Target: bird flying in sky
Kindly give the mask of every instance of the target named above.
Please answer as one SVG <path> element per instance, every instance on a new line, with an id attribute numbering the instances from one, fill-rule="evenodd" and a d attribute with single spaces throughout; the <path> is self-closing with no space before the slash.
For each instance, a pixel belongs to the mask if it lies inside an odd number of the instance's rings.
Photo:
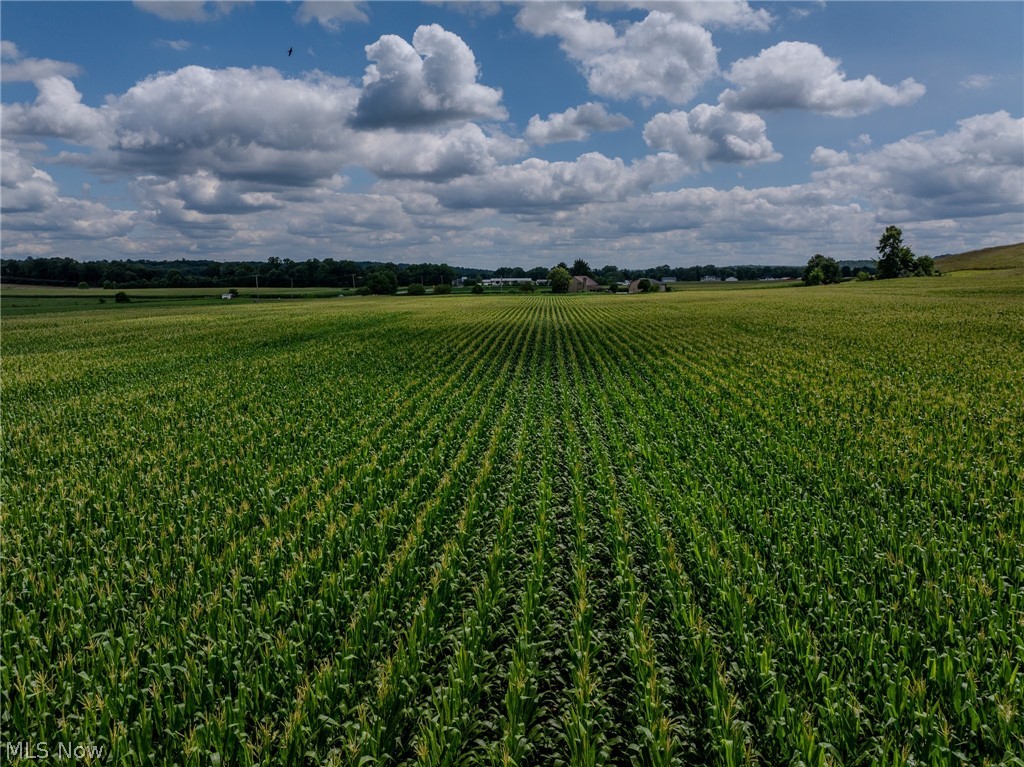
<path id="1" fill-rule="evenodd" d="M 288 50 L 288 54 L 289 58 L 291 55 L 292 57 L 293 49 L 291 46 Z"/>

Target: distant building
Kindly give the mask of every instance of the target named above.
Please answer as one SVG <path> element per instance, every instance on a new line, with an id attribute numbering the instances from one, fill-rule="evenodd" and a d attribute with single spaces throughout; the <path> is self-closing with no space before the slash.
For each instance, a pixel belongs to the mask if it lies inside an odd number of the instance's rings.
<path id="1" fill-rule="evenodd" d="M 602 287 L 594 280 L 588 276 L 573 276 L 569 284 L 568 292 L 572 293 L 583 292 L 593 292 L 602 290 Z"/>
<path id="2" fill-rule="evenodd" d="M 235 296 L 235 294 L 228 292 L 226 293 L 222 293 L 221 295 L 221 299 L 233 299 Z"/>
<path id="3" fill-rule="evenodd" d="M 533 283 L 533 279 L 526 277 L 501 277 L 497 278 L 492 278 L 484 279 L 480 282 L 486 287 L 516 286 L 526 283 Z"/>
<path id="4" fill-rule="evenodd" d="M 734 276 L 730 276 L 725 279 L 725 282 L 738 282 L 738 278 Z"/>
<path id="5" fill-rule="evenodd" d="M 661 282 L 664 283 L 676 283 L 678 279 L 674 276 L 666 276 L 662 278 Z"/>
<path id="6" fill-rule="evenodd" d="M 703 275 L 700 280 L 702 282 L 719 282 L 720 278 L 716 276 L 712 275 Z"/>

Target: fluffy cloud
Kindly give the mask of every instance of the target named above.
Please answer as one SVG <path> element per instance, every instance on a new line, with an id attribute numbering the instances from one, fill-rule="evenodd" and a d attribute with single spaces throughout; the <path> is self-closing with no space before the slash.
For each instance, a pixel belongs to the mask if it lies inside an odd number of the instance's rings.
<path id="1" fill-rule="evenodd" d="M 712 163 L 757 163 L 778 159 L 761 117 L 737 106 L 767 88 L 771 49 L 729 70 L 736 87 L 717 105 L 702 104 L 653 116 L 642 130 L 652 154 L 631 161 L 589 152 L 564 163 L 527 158 L 528 142 L 469 120 L 504 118 L 500 91 L 483 86 L 473 54 L 458 37 L 436 26 L 417 29 L 411 44 L 390 36 L 375 42 L 363 90 L 348 80 L 316 72 L 295 79 L 270 68 L 186 68 L 149 77 L 95 107 L 88 106 L 70 79 L 74 65 L 25 58 L 13 44 L 3 44 L 4 76 L 34 81 L 38 94 L 34 102 L 2 106 L 4 254 L 48 255 L 76 238 L 76 255 L 166 257 L 172 254 L 257 259 L 310 246 L 320 256 L 386 259 L 413 251 L 419 259 L 488 264 L 482 253 L 495 252 L 494 263 L 549 263 L 585 251 L 618 263 L 675 263 L 699 252 L 701 261 L 806 260 L 808 247 L 841 257 L 863 255 L 887 223 L 900 223 L 917 252 L 946 252 L 982 242 L 1019 239 L 1024 199 L 1024 121 L 1005 112 L 971 117 L 945 133 L 924 133 L 876 147 L 868 135 L 836 137 L 836 148 L 817 147 L 810 158 L 816 169 L 803 184 L 763 188 L 677 188 L 680 178 Z M 560 39 L 594 83 L 602 83 L 601 55 L 638 60 L 645 49 L 630 36 L 654 32 L 651 20 L 659 12 L 673 24 L 713 23 L 696 8 L 663 6 L 640 21 L 613 27 L 570 7 L 530 4 L 518 12 Z M 834 114 L 855 113 L 900 91 L 870 78 L 849 81 L 814 45 L 806 64 L 826 63 L 813 77 L 777 79 L 776 107 L 784 103 Z M 594 131 L 626 128 L 629 119 L 593 102 L 530 121 L 523 136 L 535 144 L 584 139 Z M 89 196 L 71 197 L 58 188 L 55 161 L 98 169 L 105 178 L 127 178 L 137 211 L 116 210 Z M 369 190 L 349 188 L 342 173 L 357 166 L 379 178 Z M 646 93 L 629 84 L 630 70 L 610 89 L 652 99 L 660 87 L 656 73 Z M 40 139 L 54 137 L 79 145 L 74 153 Z M 353 114 L 378 120 L 353 127 Z M 822 92 L 793 86 L 813 79 Z"/>
<path id="2" fill-rule="evenodd" d="M 526 143 L 495 130 L 487 132 L 470 122 L 444 130 L 399 131 L 390 128 L 362 131 L 347 126 L 360 94 L 348 81 L 316 73 L 302 79 L 285 78 L 277 70 L 266 68 L 215 70 L 192 66 L 142 80 L 123 94 L 110 97 L 102 107 L 94 108 L 81 104 L 81 95 L 65 77 L 50 77 L 38 83 L 39 95 L 34 104 L 3 105 L 4 135 L 65 138 L 91 148 L 91 153 L 63 153 L 59 157 L 64 162 L 95 167 L 108 172 L 195 178 L 200 172 L 224 182 L 244 181 L 256 190 L 316 185 L 330 180 L 343 166 L 358 164 L 385 178 L 423 178 L 435 180 L 489 172 L 499 163 L 517 159 L 525 152 Z"/>
<path id="3" fill-rule="evenodd" d="M 364 237 L 362 244 L 367 245 L 384 241 L 397 242 L 415 235 L 407 215 L 398 199 L 394 196 L 377 194 L 333 194 L 324 194 L 322 199 L 303 205 L 296 205 L 290 213 L 284 231 L 295 236 L 315 238 L 328 238 L 341 234 L 349 236 Z"/>
<path id="4" fill-rule="evenodd" d="M 1024 209 L 1024 146 L 1020 139 L 1024 132 L 1024 120 L 1002 111 L 993 114 L 979 115 L 958 122 L 956 129 L 944 134 L 922 133 L 862 154 L 849 163 L 834 163 L 814 175 L 814 183 L 821 185 L 837 196 L 870 198 L 881 215 L 893 220 L 922 221 L 949 218 L 965 218 L 1014 214 L 1019 217 Z"/>
<path id="5" fill-rule="evenodd" d="M 812 153 L 810 159 L 813 164 L 825 167 L 836 167 L 850 164 L 850 156 L 848 152 L 844 151 L 839 151 L 824 147 L 818 145 Z"/>
<path id="6" fill-rule="evenodd" d="M 8 252 L 9 248 L 28 239 L 37 242 L 64 238 L 87 239 L 103 239 L 123 236 L 129 233 L 135 225 L 137 215 L 134 211 L 113 210 L 100 203 L 85 199 L 61 196 L 57 185 L 49 174 L 26 161 L 16 149 L 5 146 L 0 154 L 0 186 L 2 190 L 2 207 L 5 236 L 4 251 Z"/>
<path id="7" fill-rule="evenodd" d="M 781 159 L 781 155 L 774 151 L 771 141 L 767 138 L 765 121 L 755 114 L 730 111 L 719 105 L 700 104 L 688 112 L 680 111 L 658 114 L 649 121 L 644 129 L 644 141 L 653 149 L 670 151 L 694 164 L 706 167 L 709 162 L 747 163 L 766 162 Z"/>
<path id="8" fill-rule="evenodd" d="M 180 177 L 171 181 L 163 182 L 154 177 L 143 177 L 138 182 L 151 191 L 150 198 L 157 196 L 166 201 L 173 199 L 179 203 L 181 210 L 207 215 L 234 214 L 260 212 L 282 208 L 283 204 L 270 192 L 250 191 L 244 183 L 223 181 L 207 171 L 201 170 L 192 174 Z"/>
<path id="9" fill-rule="evenodd" d="M 34 81 L 39 92 L 34 104 L 3 104 L 2 119 L 3 132 L 10 136 L 42 136 L 63 138 L 82 143 L 101 143 L 107 131 L 107 121 L 101 112 L 83 104 L 81 95 L 70 80 L 63 76 L 54 74 Z"/>
<path id="10" fill-rule="evenodd" d="M 758 56 L 737 60 L 725 74 L 726 78 L 738 86 L 738 90 L 728 89 L 721 94 L 720 102 L 738 111 L 788 109 L 804 109 L 836 116 L 851 116 L 866 113 L 884 106 L 903 106 L 918 100 L 925 92 L 924 86 L 909 78 L 895 86 L 885 85 L 872 75 L 856 80 L 847 79 L 838 60 L 827 57 L 818 45 L 801 42 L 783 42 L 760 52 Z"/>
<path id="11" fill-rule="evenodd" d="M 2 201 L 4 214 L 14 212 L 40 212 L 57 196 L 57 186 L 46 172 L 36 168 L 24 160 L 17 151 L 5 147 L 2 152 L 2 163 L 0 163 L 0 186 L 3 190 Z"/>
<path id="12" fill-rule="evenodd" d="M 858 155 L 819 147 L 812 158 L 820 167 L 806 183 L 775 187 L 718 189 L 703 187 L 656 191 L 636 174 L 638 167 L 598 156 L 563 164 L 529 160 L 489 176 L 466 179 L 457 198 L 447 188 L 433 191 L 444 205 L 492 205 L 517 217 L 517 227 L 508 231 L 506 240 L 520 238 L 520 249 L 511 241 L 502 242 L 503 252 L 531 253 L 542 262 L 561 258 L 560 252 L 598 249 L 609 262 L 676 263 L 680 253 L 700 254 L 701 262 L 744 263 L 760 260 L 798 262 L 816 250 L 840 257 L 869 257 L 883 226 L 899 221 L 917 253 L 945 253 L 981 242 L 996 244 L 1020 239 L 1020 217 L 1024 207 L 1024 149 L 1019 140 L 1024 122 L 1004 112 L 968 118 L 947 134 L 923 133 Z"/>
<path id="13" fill-rule="evenodd" d="M 830 228 L 829 222 L 841 216 L 859 216 L 863 211 L 855 204 L 834 202 L 819 189 L 802 185 L 754 189 L 736 187 L 726 190 L 708 187 L 688 188 L 645 195 L 615 206 L 598 204 L 588 205 L 577 213 L 576 225 L 607 237 L 647 234 L 689 233 L 706 242 L 758 241 L 767 235 L 796 237 L 812 233 L 819 237 Z"/>
<path id="14" fill-rule="evenodd" d="M 811 159 L 821 167 L 807 182 L 784 187 L 715 189 L 691 188 L 635 195 L 612 204 L 597 199 L 574 210 L 571 219 L 561 219 L 579 237 L 628 238 L 655 235 L 713 252 L 717 242 L 727 251 L 745 242 L 744 258 L 775 257 L 792 244 L 793 252 L 804 252 L 808 244 L 848 258 L 863 254 L 864 244 L 876 241 L 883 227 L 895 221 L 905 225 L 918 252 L 951 252 L 980 238 L 995 244 L 1020 239 L 1020 217 L 1024 209 L 1024 145 L 1020 144 L 1024 120 L 999 112 L 965 119 L 947 134 L 923 133 L 857 155 L 818 147 Z"/>
<path id="15" fill-rule="evenodd" d="M 356 102 L 358 90 L 342 79 L 316 74 L 301 80 L 284 78 L 275 70 L 267 68 L 213 70 L 193 65 L 176 71 L 147 78 L 96 110 L 84 106 L 75 139 L 96 149 L 88 159 L 65 157 L 68 161 L 88 162 L 109 171 L 176 176 L 207 170 L 228 181 L 245 179 L 263 184 L 288 186 L 313 184 L 329 177 L 359 152 L 351 131 L 340 129 Z M 38 102 L 24 114 L 15 109 L 10 121 L 23 132 L 50 135 L 62 125 L 54 110 L 42 111 Z M 71 103 L 70 93 L 60 103 Z M 9 121 L 5 110 L 5 130 Z"/>
<path id="16" fill-rule="evenodd" d="M 0 42 L 0 59 L 2 63 L 0 70 L 0 82 L 37 82 L 54 76 L 71 77 L 76 76 L 80 71 L 79 67 L 71 63 L 47 59 L 36 59 L 23 56 L 15 43 L 7 40 Z"/>
<path id="17" fill-rule="evenodd" d="M 619 158 L 609 158 L 599 153 L 585 153 L 573 161 L 551 162 L 533 157 L 515 165 L 502 165 L 485 175 L 460 177 L 442 185 L 420 186 L 419 191 L 429 192 L 445 207 L 456 209 L 493 209 L 508 212 L 545 214 L 550 211 L 570 208 L 594 201 L 619 201 L 643 192 L 654 185 L 678 178 L 686 169 L 679 159 L 669 154 L 650 155 L 628 164 Z"/>
<path id="18" fill-rule="evenodd" d="M 559 37 L 563 49 L 579 66 L 586 77 L 590 90 L 596 94 L 618 99 L 637 97 L 646 100 L 661 98 L 673 103 L 683 103 L 691 99 L 705 82 L 718 73 L 717 52 L 707 31 L 696 24 L 660 10 L 650 12 L 642 21 L 630 24 L 620 33 L 611 24 L 586 18 L 586 10 L 581 7 L 551 3 L 526 3 L 515 19 L 521 28 L 539 36 L 552 35 Z"/>
<path id="19" fill-rule="evenodd" d="M 362 135 L 362 163 L 380 178 L 417 178 L 439 181 L 465 175 L 477 175 L 493 171 L 499 163 L 517 158 L 525 153 L 525 143 L 498 132 L 488 135 L 475 123 L 468 123 L 443 133 L 420 132 L 402 134 L 389 128 Z"/>
<path id="20" fill-rule="evenodd" d="M 473 53 L 461 38 L 435 24 L 419 27 L 414 34 L 411 45 L 397 35 L 384 35 L 365 49 L 368 58 L 375 63 L 369 65 L 363 78 L 363 90 L 351 122 L 353 126 L 361 128 L 391 127 L 409 129 L 471 119 L 503 120 L 508 113 L 500 104 L 502 91 L 476 83 L 479 72 Z"/>
<path id="21" fill-rule="evenodd" d="M 336 0 L 304 0 L 296 14 L 296 20 L 303 25 L 315 20 L 323 27 L 332 32 L 340 31 L 342 25 L 349 22 L 359 22 L 364 23 L 368 21 L 365 3 L 361 2 L 340 2 Z"/>
<path id="22" fill-rule="evenodd" d="M 265 253 L 305 246 L 317 247 L 317 253 L 338 255 L 387 242 L 398 244 L 417 237 L 416 232 L 398 199 L 388 195 L 344 192 L 340 178 L 331 184 L 311 189 L 254 193 L 235 182 L 225 183 L 204 172 L 168 181 L 155 176 L 138 177 L 131 186 L 147 225 L 166 239 L 168 232 L 174 233 L 171 243 L 180 250 L 183 243 L 208 254 L 224 254 L 234 258 L 266 258 Z M 237 215 L 258 211 L 259 215 Z"/>
<path id="23" fill-rule="evenodd" d="M 325 150 L 337 147 L 336 128 L 350 112 L 356 92 L 345 80 L 324 75 L 316 75 L 303 80 L 286 79 L 277 70 L 266 68 L 212 70 L 197 66 L 189 66 L 168 74 L 152 76 L 138 83 L 121 96 L 111 99 L 104 109 L 115 117 L 115 147 L 124 151 L 205 149 L 226 145 L 242 148 Z"/>
<path id="24" fill-rule="evenodd" d="M 587 12 L 584 6 L 553 2 L 554 3 L 526 3 L 517 15 L 516 22 L 519 27 L 537 36 L 553 35 L 558 37 L 562 48 L 571 57 L 581 61 L 597 52 L 612 48 L 617 44 L 618 36 L 615 29 L 611 24 L 586 18 Z"/>
<path id="25" fill-rule="evenodd" d="M 678 18 L 695 23 L 701 26 L 719 26 L 736 29 L 767 31 L 775 20 L 767 9 L 754 9 L 744 0 L 713 0 L 702 2 L 695 2 L 691 0 L 654 0 L 648 3 L 641 0 L 632 0 L 623 4 L 628 7 L 649 9 L 670 13 Z"/>
<path id="26" fill-rule="evenodd" d="M 525 137 L 534 144 L 546 144 L 564 141 L 583 141 L 593 132 L 620 130 L 632 126 L 632 121 L 624 115 L 608 113 L 603 104 L 589 102 L 578 107 L 570 108 L 563 112 L 549 114 L 547 120 L 542 120 L 538 114 L 531 118 L 525 131 Z"/>

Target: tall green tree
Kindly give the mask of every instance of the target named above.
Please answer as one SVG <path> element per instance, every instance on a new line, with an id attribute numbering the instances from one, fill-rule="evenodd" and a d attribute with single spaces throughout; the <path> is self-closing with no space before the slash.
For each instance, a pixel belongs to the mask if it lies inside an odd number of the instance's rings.
<path id="1" fill-rule="evenodd" d="M 911 249 L 903 244 L 901 229 L 895 226 L 888 226 L 880 239 L 876 249 L 879 254 L 876 277 L 882 279 L 908 276 L 912 274 L 916 268 L 915 257 Z"/>
<path id="2" fill-rule="evenodd" d="M 567 269 L 560 266 L 556 266 L 549 271 L 548 278 L 553 293 L 567 293 L 572 276 Z"/>
<path id="3" fill-rule="evenodd" d="M 583 259 L 576 259 L 573 264 L 571 271 L 571 275 L 576 276 L 591 276 L 592 272 L 589 263 Z"/>
<path id="4" fill-rule="evenodd" d="M 820 254 L 815 254 L 808 262 L 804 270 L 802 280 L 809 285 L 840 283 L 841 277 L 841 270 L 838 262 L 831 258 Z"/>
<path id="5" fill-rule="evenodd" d="M 398 285 L 397 277 L 394 269 L 385 266 L 377 269 L 370 273 L 366 279 L 366 285 L 373 294 L 382 295 L 393 294 L 397 293 Z"/>

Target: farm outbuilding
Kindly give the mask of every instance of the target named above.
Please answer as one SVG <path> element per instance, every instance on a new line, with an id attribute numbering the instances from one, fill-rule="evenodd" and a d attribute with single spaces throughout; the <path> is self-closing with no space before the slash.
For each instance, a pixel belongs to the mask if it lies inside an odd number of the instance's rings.
<path id="1" fill-rule="evenodd" d="M 569 284 L 568 292 L 572 293 L 583 292 L 593 292 L 602 290 L 602 287 L 594 280 L 588 276 L 573 276 Z"/>
<path id="2" fill-rule="evenodd" d="M 484 287 L 493 287 L 518 286 L 527 283 L 534 283 L 534 279 L 526 277 L 499 277 L 497 278 L 487 278 L 480 281 Z"/>

